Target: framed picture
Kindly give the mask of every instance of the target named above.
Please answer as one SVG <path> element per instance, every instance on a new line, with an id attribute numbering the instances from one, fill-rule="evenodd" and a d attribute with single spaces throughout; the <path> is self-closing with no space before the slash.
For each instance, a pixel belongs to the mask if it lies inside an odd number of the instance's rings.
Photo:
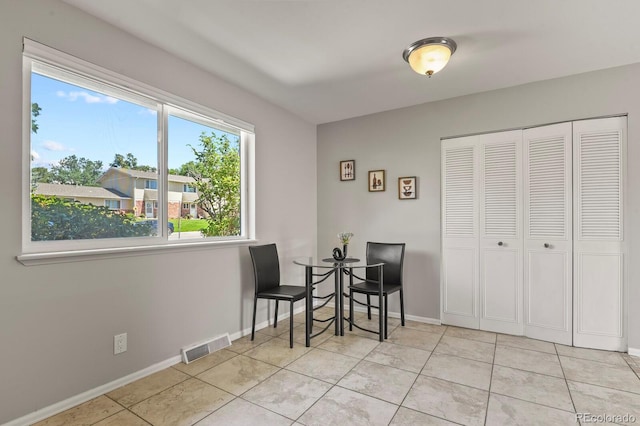
<path id="1" fill-rule="evenodd" d="M 416 199 L 417 197 L 416 176 L 410 177 L 398 177 L 398 195 L 400 200 L 412 199 Z"/>
<path id="2" fill-rule="evenodd" d="M 340 180 L 343 181 L 355 180 L 355 160 L 347 160 L 343 161 L 340 161 Z"/>
<path id="3" fill-rule="evenodd" d="M 385 170 L 374 170 L 368 172 L 368 184 L 369 192 L 378 192 L 385 191 Z"/>

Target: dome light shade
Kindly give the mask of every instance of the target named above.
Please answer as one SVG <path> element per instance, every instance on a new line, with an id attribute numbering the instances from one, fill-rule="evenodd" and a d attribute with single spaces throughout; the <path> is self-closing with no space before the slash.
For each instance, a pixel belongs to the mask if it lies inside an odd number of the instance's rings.
<path id="1" fill-rule="evenodd" d="M 420 40 L 415 42 L 405 49 L 403 53 L 403 57 L 409 64 L 413 70 L 419 74 L 430 76 L 444 68 L 447 64 L 452 54 L 456 51 L 457 45 L 454 40 L 444 37 L 433 37 Z"/>

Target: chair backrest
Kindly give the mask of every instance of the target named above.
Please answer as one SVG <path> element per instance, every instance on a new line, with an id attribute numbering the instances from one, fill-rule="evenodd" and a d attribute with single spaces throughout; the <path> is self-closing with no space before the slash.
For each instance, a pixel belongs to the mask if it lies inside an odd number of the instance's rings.
<path id="1" fill-rule="evenodd" d="M 256 293 L 280 286 L 280 278 L 279 261 L 276 244 L 272 244 L 257 246 L 249 246 L 249 250 L 252 258 L 254 272 Z"/>
<path id="2" fill-rule="evenodd" d="M 367 242 L 366 259 L 367 264 L 384 263 L 383 272 L 384 283 L 388 285 L 398 285 L 402 286 L 403 280 L 403 263 L 404 259 L 405 243 L 389 243 Z M 366 278 L 372 280 L 378 280 L 378 268 L 367 268 L 367 273 Z"/>

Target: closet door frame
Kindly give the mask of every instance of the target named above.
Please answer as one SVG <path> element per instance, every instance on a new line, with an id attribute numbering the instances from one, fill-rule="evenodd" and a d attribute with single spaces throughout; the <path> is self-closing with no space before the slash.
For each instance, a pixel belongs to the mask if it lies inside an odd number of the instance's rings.
<path id="1" fill-rule="evenodd" d="M 497 252 L 493 235 L 483 235 L 481 221 L 482 139 L 495 134 L 441 140 L 441 323 L 476 329 L 480 328 L 530 337 L 573 346 L 626 352 L 628 335 L 628 207 L 624 201 L 627 195 L 627 116 L 573 121 L 558 124 L 573 127 L 565 149 L 567 171 L 566 232 L 563 236 L 531 233 L 529 197 L 527 145 L 523 129 L 521 148 L 520 231 L 521 275 L 521 295 L 522 329 L 505 330 L 493 327 L 491 315 L 487 315 L 487 263 L 486 253 Z M 463 186 L 467 195 L 460 204 L 460 193 L 454 201 L 447 198 L 447 153 L 457 149 L 465 149 L 472 154 L 466 160 L 466 166 L 449 176 L 455 180 L 459 171 L 466 170 L 465 185 L 455 182 L 450 189 L 456 191 Z M 554 262 L 557 270 L 569 265 L 555 284 L 546 289 L 539 284 L 545 282 L 545 276 L 534 276 L 533 269 L 540 270 L 545 262 Z M 601 146 L 595 143 L 596 154 L 582 152 L 581 136 L 585 132 L 594 132 L 605 140 Z M 606 140 L 605 132 L 620 132 L 620 145 L 612 149 Z M 451 220 L 464 222 L 464 233 L 448 226 L 447 214 Z M 547 301 L 562 298 L 562 308 L 543 306 L 548 293 Z M 610 232 L 616 210 L 619 215 L 619 234 Z M 619 187 L 611 186 L 611 176 L 619 172 Z M 611 205 L 612 192 L 619 197 L 619 209 Z M 590 226 L 591 234 L 582 231 Z M 460 205 L 465 205 L 465 210 L 461 214 Z M 610 156 L 618 148 L 618 156 Z"/>

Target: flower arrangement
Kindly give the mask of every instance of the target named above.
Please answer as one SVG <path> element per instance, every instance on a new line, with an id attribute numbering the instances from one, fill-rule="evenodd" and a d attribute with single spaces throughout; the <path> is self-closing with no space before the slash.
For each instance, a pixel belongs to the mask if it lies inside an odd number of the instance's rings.
<path id="1" fill-rule="evenodd" d="M 350 239 L 355 235 L 350 232 L 343 232 L 338 234 L 338 237 L 343 246 L 342 249 L 338 248 L 337 247 L 333 249 L 333 258 L 337 261 L 344 261 L 347 257 L 347 250 Z"/>
<path id="2" fill-rule="evenodd" d="M 349 232 L 341 232 L 343 233 L 339 233 L 338 236 L 339 239 L 343 245 L 348 245 L 350 241 L 350 240 L 354 235 L 353 233 Z"/>

